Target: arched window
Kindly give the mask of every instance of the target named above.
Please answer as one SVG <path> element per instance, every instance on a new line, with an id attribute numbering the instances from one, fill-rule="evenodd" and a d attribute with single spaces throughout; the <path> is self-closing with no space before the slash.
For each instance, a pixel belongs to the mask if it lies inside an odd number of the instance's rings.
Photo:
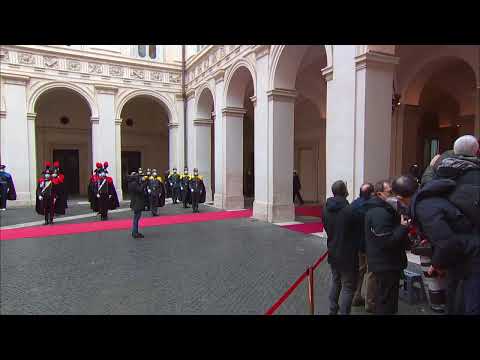
<path id="1" fill-rule="evenodd" d="M 157 52 L 156 49 L 156 45 L 149 45 L 149 57 L 152 59 L 156 59 Z"/>
<path id="2" fill-rule="evenodd" d="M 144 58 L 146 55 L 146 45 L 138 45 L 138 53 L 139 57 Z"/>

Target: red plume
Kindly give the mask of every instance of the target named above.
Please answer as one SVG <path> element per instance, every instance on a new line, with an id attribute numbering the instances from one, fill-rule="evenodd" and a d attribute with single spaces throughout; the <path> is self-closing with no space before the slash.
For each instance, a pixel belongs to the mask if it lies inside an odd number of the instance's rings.
<path id="1" fill-rule="evenodd" d="M 59 167 L 59 161 L 55 161 L 53 164 L 54 167 Z"/>
<path id="2" fill-rule="evenodd" d="M 97 168 L 101 168 L 102 166 L 103 165 L 99 162 L 97 162 L 96 165 Z"/>
<path id="3" fill-rule="evenodd" d="M 51 167 L 51 163 L 48 161 L 45 162 L 45 167 Z"/>
<path id="4" fill-rule="evenodd" d="M 107 168 L 109 166 L 108 162 L 104 162 L 104 168 Z"/>

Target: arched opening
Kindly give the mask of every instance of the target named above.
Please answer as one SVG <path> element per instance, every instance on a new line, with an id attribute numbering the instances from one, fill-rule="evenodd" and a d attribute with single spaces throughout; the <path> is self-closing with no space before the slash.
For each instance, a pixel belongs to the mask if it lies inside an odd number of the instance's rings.
<path id="1" fill-rule="evenodd" d="M 316 203 L 323 202 L 326 196 L 326 99 L 327 93 L 326 82 L 321 74 L 321 70 L 327 67 L 327 54 L 324 46 L 316 45 L 311 46 L 297 45 L 285 46 L 280 55 L 276 71 L 274 75 L 274 85 L 276 89 L 287 89 L 295 91 L 295 97 L 293 117 L 293 150 L 291 154 L 292 162 L 282 162 L 283 166 L 293 167 L 283 172 L 291 177 L 293 170 L 297 170 L 302 186 L 300 192 L 305 202 Z"/>
<path id="2" fill-rule="evenodd" d="M 215 135 L 214 99 L 212 93 L 209 88 L 204 88 L 198 98 L 195 123 L 196 159 L 195 163 L 199 171 L 199 174 L 203 176 L 207 194 L 207 201 L 213 201 L 215 192 Z"/>
<path id="3" fill-rule="evenodd" d="M 65 176 L 65 183 L 69 198 L 86 195 L 92 160 L 92 145 L 91 110 L 88 103 L 82 95 L 71 89 L 58 87 L 50 89 L 41 94 L 34 105 L 36 116 L 35 124 L 37 177 L 39 177 L 44 168 L 44 161 L 59 161 Z"/>
<path id="4" fill-rule="evenodd" d="M 234 72 L 230 79 L 226 93 L 226 107 L 224 110 L 224 140 L 225 144 L 224 163 L 226 177 L 224 183 L 226 198 L 224 202 L 226 208 L 252 207 L 255 193 L 254 184 L 254 109 L 252 104 L 254 93 L 254 81 L 250 70 L 244 66 L 239 66 Z"/>
<path id="5" fill-rule="evenodd" d="M 423 47 L 400 46 L 397 51 L 401 61 L 397 73 L 397 82 L 404 85 L 401 93 L 400 104 L 395 110 L 394 118 L 397 122 L 396 127 L 402 131 L 397 131 L 397 143 L 401 139 L 401 146 L 397 145 L 398 150 L 396 154 L 397 171 L 407 172 L 410 166 L 416 163 L 423 169 L 428 166 L 432 157 L 447 150 L 452 149 L 454 140 L 464 134 L 474 134 L 475 126 L 476 99 L 477 95 L 475 73 L 470 64 L 466 62 L 463 55 L 456 57 L 449 53 L 445 56 L 439 56 L 429 61 L 422 61 L 428 54 Z M 407 72 L 404 66 L 409 66 L 413 71 Z M 458 47 L 459 55 L 464 49 Z M 415 63 L 423 64 L 416 67 Z"/>
<path id="6" fill-rule="evenodd" d="M 169 131 L 168 127 L 169 119 L 169 115 L 165 105 L 159 100 L 152 96 L 144 95 L 138 95 L 127 101 L 121 110 L 121 166 L 122 188 L 124 194 L 128 194 L 126 179 L 127 175 L 141 167 L 145 169 L 150 168 L 155 168 L 161 176 L 169 167 Z"/>

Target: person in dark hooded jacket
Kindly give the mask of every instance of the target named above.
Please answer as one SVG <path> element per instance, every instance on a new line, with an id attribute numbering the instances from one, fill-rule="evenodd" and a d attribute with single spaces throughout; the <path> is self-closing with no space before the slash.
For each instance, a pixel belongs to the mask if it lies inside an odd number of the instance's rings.
<path id="1" fill-rule="evenodd" d="M 330 304 L 330 315 L 336 315 L 340 309 L 340 314 L 349 314 L 351 307 L 353 296 L 356 288 L 358 275 L 358 256 L 349 260 L 354 262 L 352 263 L 345 262 L 343 256 L 338 256 L 341 252 L 337 238 L 337 232 L 341 232 L 342 223 L 347 221 L 348 214 L 341 212 L 348 204 L 347 198 L 348 194 L 347 187 L 344 182 L 339 180 L 332 185 L 332 192 L 334 196 L 327 199 L 322 214 L 322 221 L 328 237 L 327 242 L 328 252 L 329 250 L 328 262 L 331 266 L 332 278 L 332 283 L 329 296 Z M 341 302 L 340 307 L 338 303 L 341 294 Z M 345 234 L 341 234 L 343 239 Z"/>
<path id="2" fill-rule="evenodd" d="M 408 222 L 404 215 L 401 215 L 400 206 L 405 207 L 409 206 L 410 201 L 418 187 L 417 181 L 412 176 L 401 176 L 392 181 L 392 191 L 395 196 L 384 200 L 379 197 L 374 197 L 366 203 L 373 207 L 365 214 L 365 233 L 368 270 L 374 273 L 376 282 L 375 297 L 375 314 L 394 314 L 398 312 L 399 285 L 401 273 L 407 266 L 406 251 L 409 247 L 408 229 Z M 392 204 L 397 204 L 397 208 L 393 208 Z"/>
<path id="3" fill-rule="evenodd" d="M 480 255 L 479 251 L 480 231 L 474 224 L 475 219 L 471 219 L 449 200 L 449 196 L 460 185 L 480 186 L 480 160 L 476 155 L 478 148 L 478 143 L 473 136 L 464 136 L 456 140 L 454 147 L 454 155 L 440 161 L 437 165 L 434 179 L 425 184 L 419 193 L 415 196 L 411 206 L 412 219 L 418 224 L 420 230 L 432 246 L 432 264 L 429 273 L 447 271 L 447 313 L 452 314 L 480 314 Z"/>

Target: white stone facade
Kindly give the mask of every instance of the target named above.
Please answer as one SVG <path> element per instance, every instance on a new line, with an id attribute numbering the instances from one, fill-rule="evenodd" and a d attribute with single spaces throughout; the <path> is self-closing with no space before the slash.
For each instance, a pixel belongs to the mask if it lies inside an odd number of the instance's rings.
<path id="1" fill-rule="evenodd" d="M 57 46 L 1 46 L 1 160 L 14 175 L 21 203 L 31 203 L 39 161 L 35 141 L 36 104 L 42 95 L 55 88 L 67 89 L 80 95 L 90 109 L 90 128 L 81 130 L 85 134 L 91 133 L 91 155 L 86 163 L 93 164 L 97 161 L 109 161 L 117 183 L 122 182 L 121 151 L 128 149 L 121 139 L 125 131 L 122 113 L 127 103 L 139 97 L 154 98 L 164 108 L 165 130 L 158 128 L 158 137 L 168 138 L 168 164 L 170 168 L 197 167 L 204 177 L 209 199 L 213 199 L 217 207 L 231 209 L 244 207 L 245 168 L 253 165 L 254 181 L 253 217 L 272 222 L 290 221 L 294 219 L 292 196 L 292 171 L 296 167 L 302 180 L 304 196 L 311 201 L 322 201 L 329 196 L 331 184 L 338 179 L 346 180 L 351 199 L 364 181 L 374 182 L 404 171 L 409 162 L 421 157 L 424 138 L 410 144 L 416 134 L 409 130 L 437 107 L 439 138 L 463 132 L 480 134 L 480 46 L 336 45 L 297 46 L 289 45 L 220 45 L 186 46 L 185 97 L 182 88 L 181 46 L 162 46 L 161 59 L 143 60 L 138 58 L 133 44 L 106 50 L 87 46 L 74 49 Z M 391 111 L 394 92 L 401 95 L 398 107 Z M 246 132 L 246 119 L 253 120 L 253 135 Z M 458 73 L 457 80 L 448 80 L 448 73 Z M 452 100 L 451 106 L 440 100 L 439 95 Z M 155 156 L 151 150 L 148 161 L 153 162 Z M 131 143 L 132 149 L 140 144 Z"/>

